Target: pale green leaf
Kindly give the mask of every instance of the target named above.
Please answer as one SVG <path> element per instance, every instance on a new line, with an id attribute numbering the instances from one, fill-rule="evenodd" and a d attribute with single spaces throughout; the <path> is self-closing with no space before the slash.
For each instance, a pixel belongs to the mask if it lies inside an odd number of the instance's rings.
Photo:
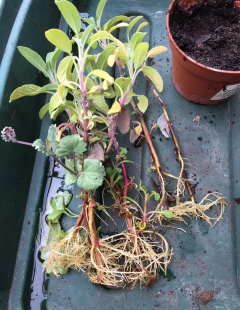
<path id="1" fill-rule="evenodd" d="M 106 114 L 108 113 L 109 108 L 103 95 L 93 95 L 91 98 L 91 103 L 90 108 L 94 108 L 100 112 Z"/>
<path id="2" fill-rule="evenodd" d="M 117 24 L 110 28 L 109 31 L 111 33 L 117 29 L 121 28 L 125 28 L 128 27 L 129 24 L 124 22 Z"/>
<path id="3" fill-rule="evenodd" d="M 31 49 L 27 47 L 22 46 L 18 46 L 18 50 L 25 59 L 40 71 L 47 77 L 48 77 L 47 66 L 43 59 L 38 53 Z"/>
<path id="4" fill-rule="evenodd" d="M 145 36 L 146 36 L 146 33 L 141 32 L 137 32 L 132 35 L 134 36 L 132 36 L 130 41 L 129 44 L 131 48 L 132 49 L 134 50 L 137 44 L 143 41 Z"/>
<path id="5" fill-rule="evenodd" d="M 34 96 L 43 93 L 50 93 L 55 90 L 56 90 L 56 86 L 53 84 L 48 84 L 42 87 L 34 84 L 25 84 L 23 85 L 18 87 L 11 93 L 10 97 L 9 102 L 11 102 L 26 96 Z"/>
<path id="6" fill-rule="evenodd" d="M 62 15 L 67 23 L 71 28 L 74 32 L 76 34 L 78 34 L 80 32 L 81 26 L 81 19 L 80 14 L 74 4 L 69 1 L 65 0 L 55 0 L 55 3 L 60 11 Z"/>
<path id="7" fill-rule="evenodd" d="M 96 21 L 99 28 L 101 24 L 101 21 L 104 9 L 107 2 L 107 0 L 100 0 L 97 7 L 96 12 Z"/>
<path id="8" fill-rule="evenodd" d="M 62 157 L 67 156 L 71 154 L 80 155 L 86 151 L 86 144 L 83 140 L 78 134 L 73 134 L 75 135 L 69 135 L 62 138 L 57 146 L 56 151 L 56 155 L 60 157 Z"/>
<path id="9" fill-rule="evenodd" d="M 93 190 L 95 190 L 102 185 L 105 175 L 105 171 L 104 167 L 101 162 L 101 161 L 94 159 L 84 159 L 83 169 L 79 177 L 77 182 L 79 187 L 84 190 L 88 191 Z"/>
<path id="10" fill-rule="evenodd" d="M 92 75 L 93 75 L 102 79 L 106 80 L 109 84 L 113 84 L 114 82 L 114 78 L 107 73 L 106 71 L 97 69 L 92 71 L 91 71 L 89 75 L 89 76 Z"/>
<path id="11" fill-rule="evenodd" d="M 68 37 L 62 30 L 58 29 L 51 29 L 47 31 L 46 30 L 45 35 L 48 41 L 54 45 L 61 50 L 67 53 L 71 53 L 72 49 L 72 43 L 70 39 Z"/>
<path id="12" fill-rule="evenodd" d="M 170 219 L 174 218 L 174 213 L 170 210 L 164 210 L 162 211 L 161 212 L 161 216 L 162 214 L 165 218 Z"/>
<path id="13" fill-rule="evenodd" d="M 153 48 L 152 48 L 148 53 L 147 57 L 152 58 L 156 57 L 158 55 L 167 51 L 167 48 L 164 46 L 157 46 Z"/>
<path id="14" fill-rule="evenodd" d="M 113 66 L 116 60 L 116 56 L 113 54 L 109 56 L 107 62 L 110 67 L 114 67 Z"/>
<path id="15" fill-rule="evenodd" d="M 139 21 L 144 17 L 142 16 L 135 16 L 137 17 L 133 18 L 129 24 L 127 32 L 128 37 L 130 33 L 133 28 L 137 23 Z"/>
<path id="16" fill-rule="evenodd" d="M 138 99 L 137 105 L 139 110 L 143 113 L 145 113 L 148 107 L 149 103 L 148 104 L 148 99 L 147 97 L 143 95 L 139 95 L 138 97 L 137 95 L 137 101 Z"/>
<path id="17" fill-rule="evenodd" d="M 67 186 L 71 185 L 77 182 L 77 176 L 69 171 L 70 170 L 65 169 L 64 184 Z M 72 159 L 66 159 L 65 162 L 65 166 L 71 170 L 71 171 L 75 171 L 75 161 Z"/>
<path id="18" fill-rule="evenodd" d="M 57 71 L 57 77 L 60 83 L 64 83 L 69 80 L 71 80 L 71 74 L 73 63 L 73 57 L 71 56 L 67 56 L 63 58 L 59 64 Z"/>
<path id="19" fill-rule="evenodd" d="M 84 31 L 84 32 L 81 33 L 81 38 L 80 40 L 82 44 L 82 46 L 86 46 L 85 45 L 89 38 L 92 34 L 93 31 L 95 27 L 94 24 L 90 24 Z"/>
<path id="20" fill-rule="evenodd" d="M 42 119 L 46 116 L 45 115 L 49 112 L 49 102 L 45 104 L 44 104 L 39 111 L 39 118 Z"/>
<path id="21" fill-rule="evenodd" d="M 124 46 L 124 45 L 120 40 L 116 39 L 113 35 L 106 31 L 98 31 L 98 32 L 92 35 L 90 39 L 89 43 L 91 46 L 94 42 L 104 40 L 110 40 L 116 44 L 116 45 L 120 46 Z"/>
<path id="22" fill-rule="evenodd" d="M 136 31 L 137 32 L 141 32 L 141 30 L 149 25 L 149 23 L 145 21 L 146 22 L 142 22 L 138 27 Z"/>
<path id="23" fill-rule="evenodd" d="M 142 68 L 142 70 L 143 74 L 149 79 L 157 90 L 158 92 L 162 92 L 163 90 L 163 80 L 161 76 L 157 70 L 149 66 L 146 66 Z"/>
<path id="24" fill-rule="evenodd" d="M 114 102 L 112 106 L 108 112 L 109 115 L 114 114 L 115 114 L 121 111 L 121 106 L 117 101 L 115 102 Z"/>
<path id="25" fill-rule="evenodd" d="M 97 59 L 96 66 L 98 69 L 102 69 L 104 70 L 107 66 L 108 57 L 113 54 L 116 48 L 114 45 L 115 44 L 109 44 L 99 55 Z"/>
<path id="26" fill-rule="evenodd" d="M 103 30 L 107 30 L 107 31 L 113 26 L 119 23 L 120 22 L 128 22 L 130 21 L 130 17 L 122 15 L 118 15 L 120 16 L 116 16 L 110 19 L 104 24 L 103 29 Z"/>
<path id="27" fill-rule="evenodd" d="M 143 43 L 139 43 L 136 47 L 133 56 L 133 60 L 135 69 L 137 69 L 141 66 L 142 66 L 145 61 L 148 58 L 146 58 L 149 48 L 149 44 L 145 42 L 141 42 Z"/>
<path id="28" fill-rule="evenodd" d="M 131 82 L 132 82 L 130 78 L 128 77 L 120 77 L 116 79 L 114 83 L 115 91 L 117 96 L 121 96 L 125 94 L 126 92 L 130 91 L 131 87 Z M 121 92 L 120 90 L 121 88 Z"/>

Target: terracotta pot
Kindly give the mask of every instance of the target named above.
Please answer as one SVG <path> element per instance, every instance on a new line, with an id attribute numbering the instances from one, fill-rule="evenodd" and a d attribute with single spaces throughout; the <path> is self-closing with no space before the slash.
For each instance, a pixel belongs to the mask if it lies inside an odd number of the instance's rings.
<path id="1" fill-rule="evenodd" d="M 170 22 L 171 14 L 175 7 L 177 0 L 171 2 L 167 15 L 167 30 L 170 47 L 172 51 L 172 73 L 174 86 L 181 95 L 188 100 L 196 103 L 205 104 L 217 104 L 232 96 L 240 86 L 240 71 L 228 71 L 215 69 L 199 63 L 190 57 L 179 48 L 172 35 L 170 29 Z"/>

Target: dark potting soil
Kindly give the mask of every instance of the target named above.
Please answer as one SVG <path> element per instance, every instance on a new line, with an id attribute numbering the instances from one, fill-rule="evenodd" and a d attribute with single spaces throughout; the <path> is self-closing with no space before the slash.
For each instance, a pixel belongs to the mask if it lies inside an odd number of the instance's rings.
<path id="1" fill-rule="evenodd" d="M 201 63 L 217 69 L 226 70 L 240 70 L 240 8 L 234 8 L 234 0 L 208 0 L 198 7 L 196 7 L 190 12 L 185 12 L 180 7 L 176 6 L 170 18 L 170 27 L 173 37 L 180 48 L 191 57 Z"/>

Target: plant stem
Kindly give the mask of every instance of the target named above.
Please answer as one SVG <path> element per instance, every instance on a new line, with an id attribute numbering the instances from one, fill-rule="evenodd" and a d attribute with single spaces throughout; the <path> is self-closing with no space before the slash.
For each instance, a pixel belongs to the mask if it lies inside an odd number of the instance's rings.
<path id="1" fill-rule="evenodd" d="M 184 182 L 191 200 L 194 202 L 195 202 L 195 198 L 193 193 L 192 188 L 188 180 L 187 179 L 187 174 L 185 170 L 185 166 L 182 153 L 181 152 L 180 143 L 179 145 L 178 139 L 176 135 L 172 124 L 169 117 L 167 109 L 167 105 L 163 99 L 161 97 L 155 88 L 153 88 L 153 93 L 160 103 L 162 109 L 167 122 L 169 127 L 172 139 L 176 149 L 177 155 L 177 159 L 181 167 L 181 171 L 180 173 L 179 180 L 180 182 L 182 178 L 184 178 Z"/>

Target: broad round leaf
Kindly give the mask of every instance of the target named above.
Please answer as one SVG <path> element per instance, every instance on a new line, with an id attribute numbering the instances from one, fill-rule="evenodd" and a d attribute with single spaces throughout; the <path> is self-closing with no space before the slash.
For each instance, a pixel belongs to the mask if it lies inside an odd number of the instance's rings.
<path id="1" fill-rule="evenodd" d="M 62 138 L 57 146 L 56 151 L 56 155 L 62 157 L 66 156 L 73 153 L 77 155 L 79 155 L 85 152 L 86 150 L 86 144 L 83 140 L 78 134 L 76 134 L 72 135 L 66 136 Z"/>
<path id="2" fill-rule="evenodd" d="M 84 159 L 83 169 L 78 179 L 77 183 L 80 188 L 87 191 L 94 190 L 95 190 L 102 185 L 105 175 L 105 171 L 104 167 L 101 162 L 101 161 L 94 159 Z"/>

